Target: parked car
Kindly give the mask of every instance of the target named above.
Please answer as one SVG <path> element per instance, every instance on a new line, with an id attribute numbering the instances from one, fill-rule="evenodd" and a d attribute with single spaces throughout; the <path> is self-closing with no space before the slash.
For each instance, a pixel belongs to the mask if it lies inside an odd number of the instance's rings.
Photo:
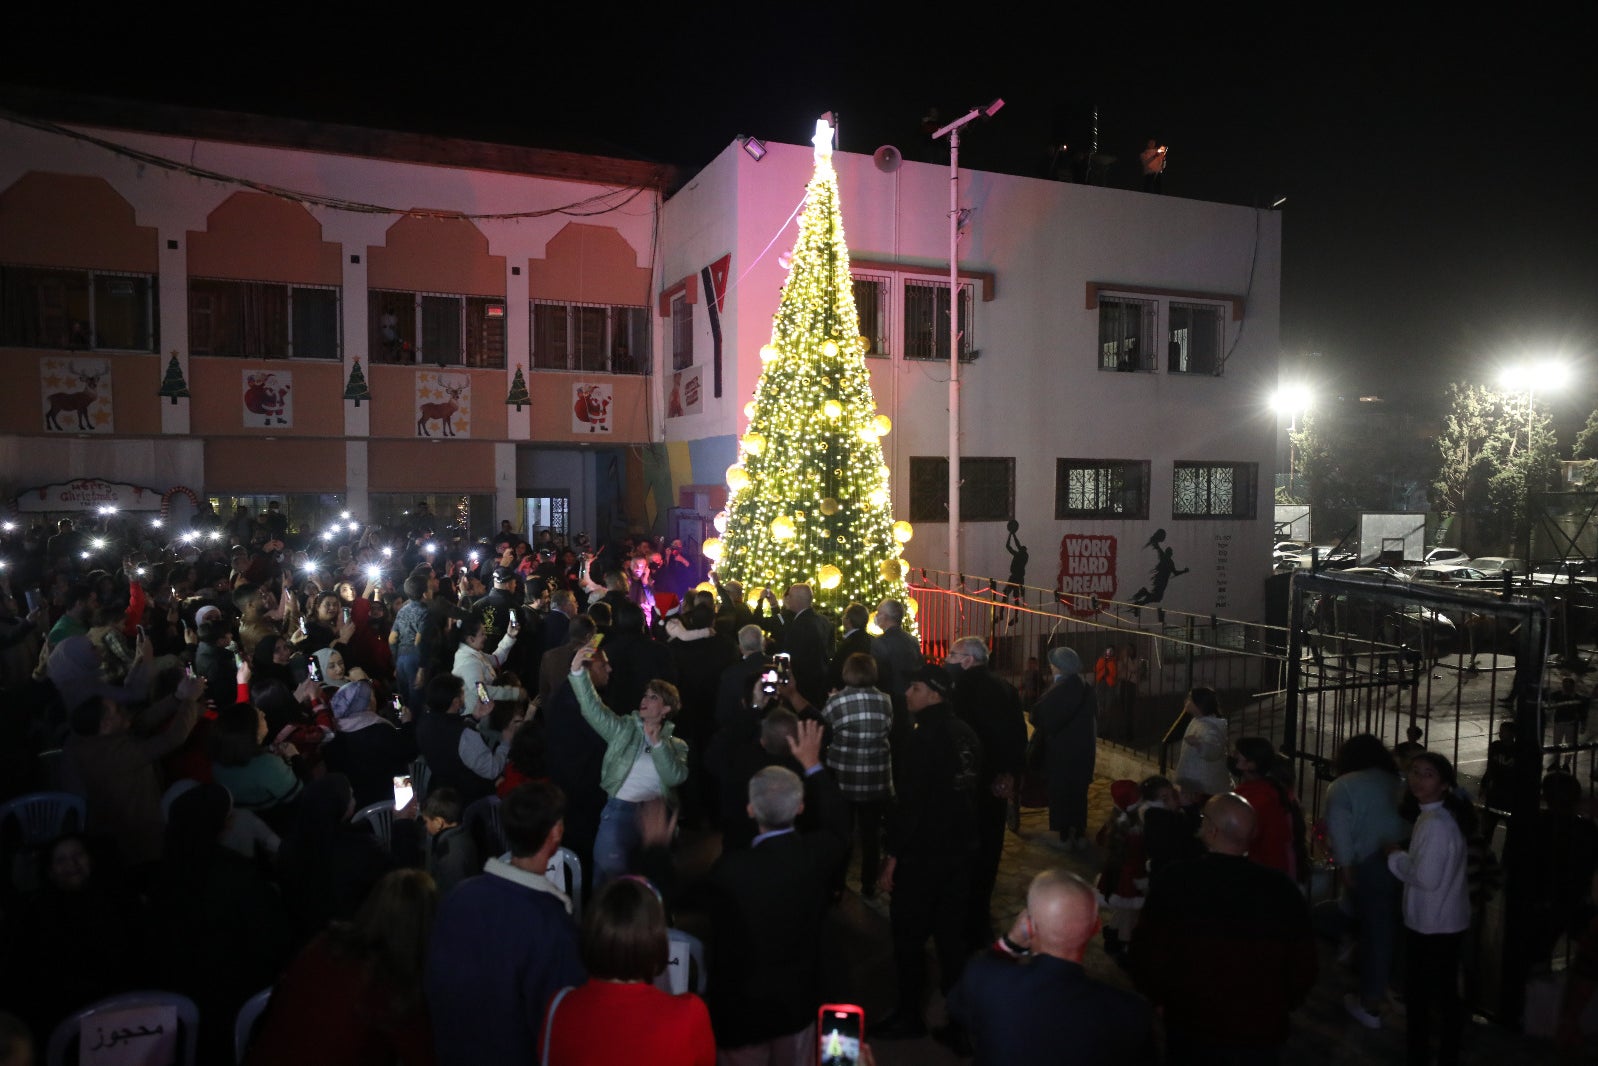
<path id="1" fill-rule="evenodd" d="M 1429 566 L 1447 563 L 1462 563 L 1469 562 L 1472 558 L 1462 550 L 1455 548 L 1439 547 L 1429 550 L 1424 556 L 1422 561 Z"/>
<path id="2" fill-rule="evenodd" d="M 1567 584 L 1578 583 L 1589 586 L 1598 581 L 1598 562 L 1582 558 L 1551 561 L 1537 564 L 1530 575 L 1532 582 L 1540 584 Z"/>
<path id="3" fill-rule="evenodd" d="M 1442 564 L 1424 567 L 1414 572 L 1412 576 L 1414 581 L 1471 587 L 1496 587 L 1502 584 L 1502 573 L 1493 573 L 1481 570 L 1473 564 Z"/>
<path id="4" fill-rule="evenodd" d="M 1289 557 L 1295 557 L 1307 550 L 1308 546 L 1305 542 L 1294 540 L 1285 540 L 1274 543 L 1272 554 L 1272 563 L 1278 563 Z"/>
<path id="5" fill-rule="evenodd" d="M 1524 560 L 1511 557 L 1500 557 L 1488 556 L 1486 557 L 1477 557 L 1471 560 L 1471 565 L 1490 575 L 1506 570 L 1516 575 L 1524 575 L 1528 571 Z"/>

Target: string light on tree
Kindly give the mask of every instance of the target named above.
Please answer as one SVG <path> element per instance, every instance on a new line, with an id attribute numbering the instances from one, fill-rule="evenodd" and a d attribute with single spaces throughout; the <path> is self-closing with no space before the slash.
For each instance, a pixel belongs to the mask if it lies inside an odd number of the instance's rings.
<path id="1" fill-rule="evenodd" d="M 740 442 L 739 460 L 726 471 L 730 491 L 724 535 L 716 540 L 716 574 L 723 580 L 740 580 L 751 595 L 764 586 L 780 592 L 793 582 L 811 582 L 820 605 L 836 613 L 852 601 L 874 606 L 886 597 L 908 602 L 902 544 L 910 539 L 910 524 L 893 520 L 889 471 L 880 442 L 892 424 L 877 412 L 864 359 L 867 343 L 860 331 L 832 160 L 832 129 L 824 120 L 816 126 L 814 167 L 771 338 L 758 352 L 763 369 L 752 401 L 743 408 L 748 424 Z"/>

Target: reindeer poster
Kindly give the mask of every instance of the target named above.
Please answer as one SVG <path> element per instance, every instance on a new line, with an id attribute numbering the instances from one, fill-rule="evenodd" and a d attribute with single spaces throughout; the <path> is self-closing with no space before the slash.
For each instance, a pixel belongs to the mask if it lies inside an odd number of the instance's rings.
<path id="1" fill-rule="evenodd" d="M 417 435 L 423 437 L 471 437 L 471 406 L 470 379 L 469 375 L 430 371 L 418 371 L 416 375 L 416 395 Z"/>
<path id="2" fill-rule="evenodd" d="M 243 370 L 242 419 L 244 427 L 271 428 L 293 427 L 292 371 Z"/>
<path id="3" fill-rule="evenodd" d="M 612 387 L 608 384 L 578 383 L 573 386 L 574 400 L 572 432 L 582 434 L 608 434 L 612 432 L 611 416 L 609 410 L 612 403 Z"/>
<path id="4" fill-rule="evenodd" d="M 110 433 L 114 431 L 111 370 L 109 363 L 95 359 L 46 357 L 40 360 L 41 391 L 45 431 L 67 433 Z"/>

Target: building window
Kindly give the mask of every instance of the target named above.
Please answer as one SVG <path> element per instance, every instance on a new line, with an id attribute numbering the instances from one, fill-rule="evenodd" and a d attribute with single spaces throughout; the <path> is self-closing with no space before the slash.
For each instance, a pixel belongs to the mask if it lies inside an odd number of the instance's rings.
<path id="1" fill-rule="evenodd" d="M 189 344 L 191 354 L 263 359 L 297 358 L 340 359 L 339 294 L 338 288 L 203 278 L 189 279 Z"/>
<path id="2" fill-rule="evenodd" d="M 693 325 L 692 306 L 683 293 L 673 297 L 671 305 L 672 337 L 672 364 L 674 370 L 685 370 L 693 365 L 694 358 L 693 345 Z"/>
<path id="3" fill-rule="evenodd" d="M 500 297 L 490 297 L 371 289 L 368 295 L 369 350 L 372 361 L 395 363 L 427 363 L 442 366 L 504 369 L 506 360 L 506 301 Z"/>
<path id="4" fill-rule="evenodd" d="M 961 457 L 960 522 L 1005 522 L 1014 515 L 1014 458 Z M 948 459 L 944 457 L 912 457 L 910 461 L 910 521 L 948 522 Z"/>
<path id="5" fill-rule="evenodd" d="M 531 306 L 532 324 L 530 364 L 535 369 L 641 374 L 648 372 L 648 308 L 632 306 L 572 304 L 534 301 Z"/>
<path id="6" fill-rule="evenodd" d="M 1216 305 L 1178 303 L 1172 302 L 1168 312 L 1168 372 L 1213 375 L 1219 371 L 1223 325 L 1222 308 Z"/>
<path id="7" fill-rule="evenodd" d="M 1252 519 L 1256 517 L 1257 482 L 1258 476 L 1257 463 L 1239 463 L 1179 461 L 1174 464 L 1173 477 L 1172 518 L 1179 519 L 1225 518 Z"/>
<path id="8" fill-rule="evenodd" d="M 888 340 L 887 336 L 889 297 L 889 284 L 886 278 L 866 276 L 854 276 L 852 280 L 853 293 L 857 311 L 860 336 L 865 340 L 865 356 L 870 357 L 886 357 L 888 353 Z"/>
<path id="9" fill-rule="evenodd" d="M 1099 369 L 1126 372 L 1152 372 L 1155 368 L 1153 347 L 1154 327 L 1158 306 L 1156 301 L 1101 297 L 1098 302 L 1099 324 Z"/>
<path id="10" fill-rule="evenodd" d="M 906 280 L 904 284 L 904 358 L 912 359 L 948 362 L 949 356 L 949 287 L 947 282 Z M 960 361 L 971 361 L 977 354 L 971 329 L 972 287 L 968 284 L 961 284 L 960 288 L 959 325 Z"/>
<path id="11" fill-rule="evenodd" d="M 0 266 L 0 344 L 17 347 L 83 350 L 157 351 L 155 277 L 147 275 L 64 269 Z"/>
<path id="12" fill-rule="evenodd" d="M 1148 519 L 1149 462 L 1129 460 L 1058 459 L 1057 463 L 1055 519 L 1088 518 Z"/>

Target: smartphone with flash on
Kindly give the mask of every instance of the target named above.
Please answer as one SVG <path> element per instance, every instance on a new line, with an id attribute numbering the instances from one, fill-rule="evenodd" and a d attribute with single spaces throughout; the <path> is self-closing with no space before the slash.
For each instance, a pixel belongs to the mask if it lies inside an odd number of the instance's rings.
<path id="1" fill-rule="evenodd" d="M 318 683 L 322 683 L 323 679 L 318 661 L 314 656 L 306 658 L 307 674 L 309 679 Z"/>
<path id="2" fill-rule="evenodd" d="M 476 683 L 476 693 L 479 704 L 491 702 L 487 688 L 481 681 Z"/>
<path id="3" fill-rule="evenodd" d="M 851 1004 L 824 1004 L 819 1008 L 817 1030 L 817 1061 L 820 1066 L 857 1066 L 861 1061 L 861 1048 L 864 1041 L 864 1012 L 860 1006 Z"/>
<path id="4" fill-rule="evenodd" d="M 393 779 L 393 804 L 396 811 L 400 810 L 409 805 L 414 797 L 414 792 L 411 775 L 395 775 Z"/>

